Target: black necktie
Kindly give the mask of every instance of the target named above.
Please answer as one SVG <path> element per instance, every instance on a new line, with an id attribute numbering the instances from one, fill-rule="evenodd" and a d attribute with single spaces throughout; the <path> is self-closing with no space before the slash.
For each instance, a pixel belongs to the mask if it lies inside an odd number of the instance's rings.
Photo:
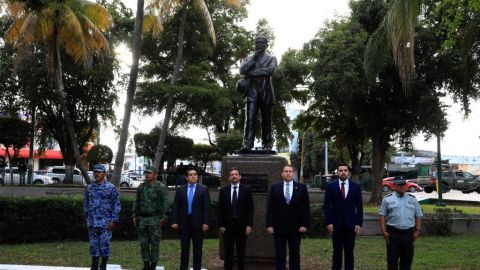
<path id="1" fill-rule="evenodd" d="M 237 217 L 237 203 L 238 199 L 237 190 L 237 186 L 232 187 L 234 188 L 232 199 L 232 215 L 233 217 Z"/>

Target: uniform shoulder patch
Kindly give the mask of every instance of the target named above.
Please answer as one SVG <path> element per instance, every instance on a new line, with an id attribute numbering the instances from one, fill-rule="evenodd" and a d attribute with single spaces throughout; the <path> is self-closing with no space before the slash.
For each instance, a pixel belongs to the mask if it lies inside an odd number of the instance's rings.
<path id="1" fill-rule="evenodd" d="M 416 198 L 413 194 L 406 193 L 408 194 L 408 195 L 413 197 Z"/>
<path id="2" fill-rule="evenodd" d="M 393 193 L 391 193 L 387 195 L 384 197 L 389 197 L 393 195 Z"/>

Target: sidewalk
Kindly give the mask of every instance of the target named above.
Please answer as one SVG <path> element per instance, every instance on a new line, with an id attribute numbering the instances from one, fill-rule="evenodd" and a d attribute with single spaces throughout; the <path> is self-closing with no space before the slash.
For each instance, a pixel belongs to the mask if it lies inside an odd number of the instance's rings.
<path id="1" fill-rule="evenodd" d="M 442 198 L 447 201 L 449 200 L 467 202 L 479 202 L 480 204 L 480 194 L 476 192 L 472 192 L 467 194 L 462 193 L 461 191 L 456 190 L 452 190 L 450 191 L 442 194 Z M 420 192 L 408 193 L 413 195 L 420 201 L 426 199 L 438 199 L 438 193 L 435 191 L 431 193 Z"/>

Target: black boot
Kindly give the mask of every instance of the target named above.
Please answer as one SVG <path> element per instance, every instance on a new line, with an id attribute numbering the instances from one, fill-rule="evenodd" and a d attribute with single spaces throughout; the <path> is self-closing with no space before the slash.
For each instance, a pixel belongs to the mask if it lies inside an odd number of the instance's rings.
<path id="1" fill-rule="evenodd" d="M 155 270 L 157 265 L 157 263 L 155 262 L 151 262 L 150 267 L 151 270 Z"/>
<path id="2" fill-rule="evenodd" d="M 150 270 L 150 262 L 149 261 L 145 261 L 144 264 L 144 268 L 143 266 L 142 270 Z"/>
<path id="3" fill-rule="evenodd" d="M 108 259 L 108 257 L 102 257 L 102 261 L 100 266 L 100 270 L 106 270 Z"/>
<path id="4" fill-rule="evenodd" d="M 90 270 L 98 270 L 99 258 L 100 257 L 92 257 L 92 262 Z"/>

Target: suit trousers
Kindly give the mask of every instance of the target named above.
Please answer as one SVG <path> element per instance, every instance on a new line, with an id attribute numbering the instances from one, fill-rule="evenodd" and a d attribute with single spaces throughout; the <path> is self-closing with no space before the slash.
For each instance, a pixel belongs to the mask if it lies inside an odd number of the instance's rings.
<path id="1" fill-rule="evenodd" d="M 273 105 L 264 103 L 262 100 L 257 100 L 257 102 L 246 102 L 246 117 L 244 139 L 244 146 L 252 148 L 254 144 L 255 134 L 255 123 L 259 110 L 261 114 L 262 136 L 262 146 L 267 147 L 272 147 L 272 117 Z"/>
<path id="2" fill-rule="evenodd" d="M 193 244 L 193 270 L 201 270 L 202 256 L 202 250 L 203 240 L 204 234 L 201 228 L 199 229 L 194 229 L 191 216 L 189 215 L 187 218 L 187 223 L 185 227 L 180 231 L 181 245 L 181 261 L 180 270 L 187 270 L 189 262 L 190 240 Z"/>
<path id="3" fill-rule="evenodd" d="M 333 230 L 332 239 L 333 247 L 332 270 L 341 270 L 342 266 L 343 252 L 345 257 L 345 270 L 354 270 L 354 253 L 353 253 L 355 242 L 355 230 L 346 227 L 340 228 L 334 226 Z"/>
<path id="4" fill-rule="evenodd" d="M 387 244 L 387 256 L 388 270 L 410 270 L 413 260 L 414 250 L 413 229 L 401 230 L 395 229 L 394 227 L 388 226 L 387 231 L 389 234 L 389 241 Z"/>
<path id="5" fill-rule="evenodd" d="M 294 233 L 290 233 L 280 234 L 274 233 L 275 253 L 275 270 L 286 270 L 286 248 L 288 242 L 289 256 L 289 270 L 300 270 L 300 251 L 301 235 L 298 231 Z"/>
<path id="6" fill-rule="evenodd" d="M 245 234 L 245 226 L 238 226 L 238 220 L 232 219 L 232 227 L 226 228 L 224 235 L 224 249 L 225 253 L 224 264 L 224 270 L 233 270 L 234 248 L 236 248 L 236 252 L 238 265 L 237 270 L 245 270 L 245 249 L 247 237 Z"/>

